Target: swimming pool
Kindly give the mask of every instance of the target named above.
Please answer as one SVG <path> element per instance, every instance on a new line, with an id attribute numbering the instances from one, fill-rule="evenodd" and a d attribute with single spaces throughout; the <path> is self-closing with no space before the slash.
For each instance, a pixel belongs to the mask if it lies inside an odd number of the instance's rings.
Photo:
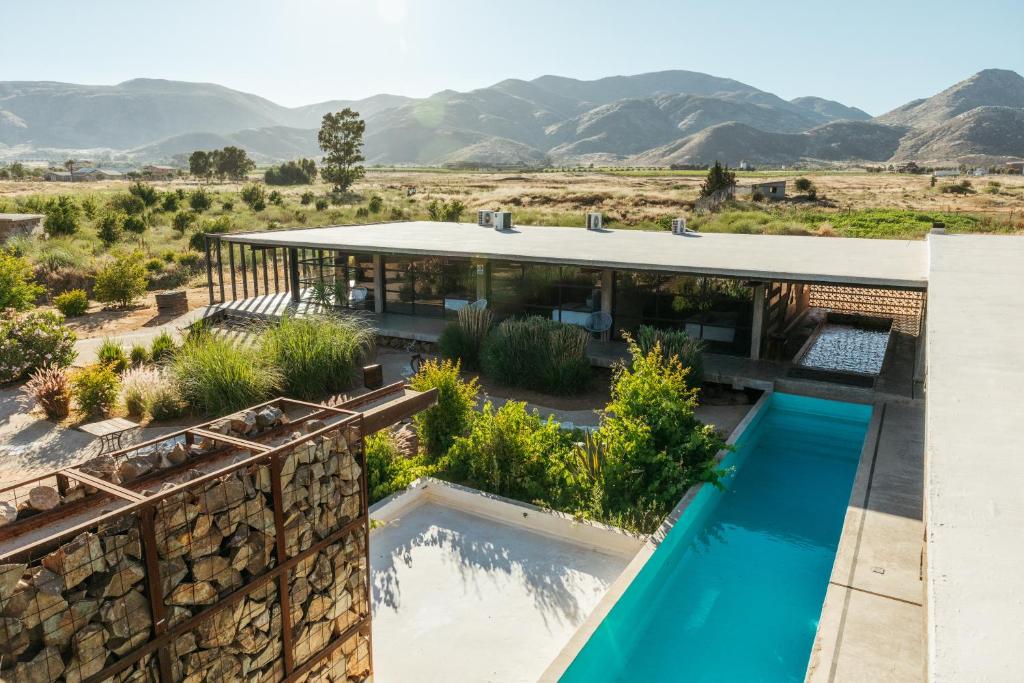
<path id="1" fill-rule="evenodd" d="M 587 642 L 560 680 L 569 683 L 594 681 L 803 681 L 871 412 L 870 406 L 775 393 L 756 415 L 722 464 L 734 468 L 722 490 L 704 486 Z"/>

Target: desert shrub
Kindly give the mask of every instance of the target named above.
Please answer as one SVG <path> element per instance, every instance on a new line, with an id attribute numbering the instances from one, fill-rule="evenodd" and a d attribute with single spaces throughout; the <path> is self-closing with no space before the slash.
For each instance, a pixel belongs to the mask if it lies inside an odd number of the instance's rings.
<path id="1" fill-rule="evenodd" d="M 73 289 L 54 296 L 54 305 L 65 317 L 75 317 L 83 315 L 88 310 L 88 298 L 86 292 L 81 289 Z"/>
<path id="2" fill-rule="evenodd" d="M 374 344 L 375 336 L 374 330 L 359 321 L 331 316 L 313 317 L 286 316 L 277 324 L 267 328 L 260 339 L 260 350 L 267 362 L 280 370 L 283 381 L 282 388 L 288 396 L 304 399 L 313 399 L 351 387 L 359 370 Z"/>
<path id="3" fill-rule="evenodd" d="M 465 383 L 459 376 L 460 366 L 459 362 L 427 360 L 409 383 L 415 391 L 438 390 L 437 404 L 417 414 L 415 422 L 419 436 L 429 457 L 436 459 L 444 455 L 456 437 L 466 434 L 470 427 L 479 389 L 476 379 Z"/>
<path id="4" fill-rule="evenodd" d="M 142 365 L 149 362 L 151 358 L 149 349 L 147 348 L 145 344 L 133 344 L 129 352 L 129 357 L 130 363 L 134 366 Z"/>
<path id="5" fill-rule="evenodd" d="M 139 298 L 144 295 L 147 287 L 146 270 L 144 266 L 144 256 L 139 252 L 128 252 L 117 255 L 97 271 L 93 294 L 99 302 L 114 304 L 120 307 L 126 307 L 131 305 Z"/>
<path id="6" fill-rule="evenodd" d="M 490 310 L 466 306 L 459 310 L 457 321 L 445 327 L 438 342 L 443 357 L 454 360 L 460 360 L 465 368 L 475 370 L 480 368 L 480 358 L 482 349 L 492 324 L 493 316 Z"/>
<path id="7" fill-rule="evenodd" d="M 626 525 L 650 533 L 649 525 L 669 512 L 691 485 L 701 481 L 717 482 L 721 474 L 715 463 L 715 455 L 725 447 L 725 441 L 712 427 L 701 424 L 695 416 L 698 390 L 689 386 L 689 372 L 674 356 L 666 358 L 657 346 L 645 354 L 630 340 L 631 364 L 616 368 L 612 386 L 612 399 L 606 408 L 599 435 L 604 447 L 604 462 L 602 468 L 604 514 Z"/>
<path id="8" fill-rule="evenodd" d="M 153 258 L 146 259 L 143 265 L 147 272 L 156 274 L 161 272 L 165 269 L 165 264 L 163 260 L 157 257 L 151 257 Z"/>
<path id="9" fill-rule="evenodd" d="M 160 373 L 156 368 L 134 367 L 123 373 L 121 378 L 120 399 L 129 415 L 141 417 L 145 415 L 148 408 L 150 387 L 160 379 Z"/>
<path id="10" fill-rule="evenodd" d="M 160 372 L 161 380 L 151 387 L 147 408 L 150 415 L 154 420 L 160 421 L 178 418 L 185 414 L 188 407 L 179 395 L 177 385 L 169 378 L 165 372 Z"/>
<path id="11" fill-rule="evenodd" d="M 590 483 L 572 468 L 575 457 L 574 446 L 571 433 L 562 431 L 553 419 L 542 421 L 536 411 L 528 412 L 525 403 L 509 401 L 496 410 L 488 401 L 474 420 L 468 435 L 456 437 L 443 463 L 447 474 L 456 480 L 490 492 L 550 507 L 574 510 L 580 508 L 589 497 Z"/>
<path id="12" fill-rule="evenodd" d="M 0 314 L 0 384 L 6 384 L 26 377 L 34 370 L 43 366 L 61 368 L 69 366 L 77 356 L 74 350 L 75 334 L 64 325 L 62 317 L 55 313 L 47 311 L 32 311 L 22 314 L 13 314 L 9 311 L 5 314 Z"/>
<path id="13" fill-rule="evenodd" d="M 204 188 L 198 188 L 189 194 L 189 207 L 195 211 L 200 212 L 208 210 L 212 205 L 213 200 L 211 194 Z"/>
<path id="14" fill-rule="evenodd" d="M 106 212 L 100 219 L 96 228 L 98 236 L 104 245 L 109 247 L 119 241 L 122 236 L 126 214 L 121 211 L 113 210 Z"/>
<path id="15" fill-rule="evenodd" d="M 266 206 L 267 196 L 263 185 L 256 183 L 251 183 L 244 186 L 241 190 L 240 195 L 242 200 L 252 209 L 258 212 L 263 210 Z"/>
<path id="16" fill-rule="evenodd" d="M 482 351 L 482 365 L 484 373 L 505 385 L 523 387 L 556 394 L 571 394 L 587 389 L 593 373 L 585 350 L 590 336 L 580 327 L 560 323 L 536 316 L 522 319 L 510 319 L 503 322 L 488 335 Z"/>
<path id="17" fill-rule="evenodd" d="M 430 464 L 424 456 L 420 455 L 408 457 L 403 454 L 396 440 L 395 432 L 389 428 L 366 437 L 364 444 L 364 451 L 370 504 L 374 503 L 397 491 L 405 488 L 418 478 L 434 474 L 438 466 Z"/>
<path id="18" fill-rule="evenodd" d="M 392 207 L 389 215 L 389 219 L 393 221 L 400 221 L 405 219 L 405 215 L 401 208 L 397 207 Z"/>
<path id="19" fill-rule="evenodd" d="M 280 192 L 276 190 L 272 190 L 267 196 L 267 201 L 274 205 L 279 206 L 283 205 L 284 201 L 284 197 Z"/>
<path id="20" fill-rule="evenodd" d="M 179 205 L 179 198 L 177 194 L 173 192 L 164 193 L 161 203 L 162 210 L 169 213 L 178 211 Z"/>
<path id="21" fill-rule="evenodd" d="M 176 349 L 176 345 L 173 338 L 169 332 L 163 331 L 154 338 L 150 346 L 149 355 L 150 359 L 155 363 L 159 363 L 168 359 L 172 356 Z"/>
<path id="22" fill-rule="evenodd" d="M 222 216 L 211 220 L 205 220 L 199 228 L 190 236 L 189 243 L 189 248 L 194 251 L 199 252 L 205 252 L 205 242 L 204 233 L 219 234 L 229 232 L 232 228 L 232 220 L 227 216 Z"/>
<path id="23" fill-rule="evenodd" d="M 44 411 L 48 418 L 58 420 L 65 418 L 69 414 L 72 395 L 70 384 L 66 372 L 61 368 L 40 368 L 31 374 L 30 378 L 21 389 L 23 403 L 33 403 L 40 406 Z"/>
<path id="24" fill-rule="evenodd" d="M 221 210 L 224 212 L 230 212 L 234 210 L 234 202 L 230 200 L 224 200 L 221 205 Z"/>
<path id="25" fill-rule="evenodd" d="M 705 348 L 704 342 L 698 338 L 692 337 L 681 330 L 665 330 L 644 325 L 638 330 L 635 340 L 642 356 L 646 356 L 657 347 L 665 358 L 677 357 L 683 367 L 690 369 L 687 381 L 694 386 L 699 386 L 703 379 L 703 355 Z"/>
<path id="26" fill-rule="evenodd" d="M 198 332 L 191 335 L 181 347 L 174 352 L 169 368 L 182 398 L 194 411 L 209 416 L 221 415 L 237 411 L 265 400 L 281 386 L 282 378 L 279 370 L 269 362 L 265 354 L 256 353 L 237 342 L 205 332 Z"/>
<path id="27" fill-rule="evenodd" d="M 44 212 L 45 216 L 44 228 L 47 235 L 52 236 L 69 235 L 77 232 L 80 209 L 72 197 L 61 195 L 47 202 Z"/>
<path id="28" fill-rule="evenodd" d="M 799 177 L 794 182 L 794 186 L 797 191 L 802 192 L 808 192 L 814 187 L 813 182 L 809 179 L 805 177 Z"/>
<path id="29" fill-rule="evenodd" d="M 453 200 L 449 202 L 441 201 L 435 199 L 430 201 L 427 206 L 427 209 L 430 220 L 435 221 L 440 221 L 457 222 L 466 208 L 465 204 L 460 200 Z"/>
<path id="30" fill-rule="evenodd" d="M 369 213 L 375 214 L 379 213 L 382 209 L 383 205 L 383 200 L 380 196 L 374 195 L 369 199 L 367 207 Z"/>
<path id="31" fill-rule="evenodd" d="M 185 211 L 183 210 L 176 212 L 172 220 L 172 226 L 180 235 L 184 235 L 195 223 L 196 214 L 191 211 Z"/>
<path id="32" fill-rule="evenodd" d="M 117 374 L 109 365 L 97 364 L 82 369 L 75 374 L 72 379 L 73 394 L 80 411 L 90 417 L 107 417 L 116 404 L 119 393 L 119 380 Z"/>
<path id="33" fill-rule="evenodd" d="M 328 199 L 321 197 L 315 200 L 315 207 L 317 211 L 325 211 L 328 207 Z"/>
<path id="34" fill-rule="evenodd" d="M 118 341 L 108 338 L 104 338 L 96 353 L 98 363 L 110 366 L 117 374 L 123 371 L 129 366 L 129 357 L 123 345 Z"/>
<path id="35" fill-rule="evenodd" d="M 0 310 L 9 308 L 17 310 L 24 310 L 32 307 L 37 296 L 44 292 L 44 288 L 34 282 L 33 270 L 31 264 L 27 258 L 18 256 L 11 251 L 0 249 Z"/>
<path id="36" fill-rule="evenodd" d="M 357 219 L 366 218 L 369 216 L 369 210 L 365 207 L 359 207 L 356 211 L 355 216 Z"/>
<path id="37" fill-rule="evenodd" d="M 306 191 L 301 194 L 300 200 L 300 204 L 305 206 L 313 203 L 316 199 L 315 194 L 311 191 Z"/>
<path id="38" fill-rule="evenodd" d="M 146 208 L 145 202 L 139 197 L 130 193 L 120 193 L 112 196 L 107 205 L 114 211 L 119 211 L 129 216 L 134 215 L 138 215 L 144 212 Z"/>
<path id="39" fill-rule="evenodd" d="M 182 268 L 189 272 L 194 272 L 198 270 L 202 264 L 204 259 L 203 255 L 195 251 L 188 250 L 175 256 L 175 262 Z"/>
<path id="40" fill-rule="evenodd" d="M 149 225 L 149 214 L 129 214 L 124 218 L 123 229 L 128 232 L 132 233 L 136 235 L 140 235 L 145 232 Z"/>
<path id="41" fill-rule="evenodd" d="M 129 193 L 138 198 L 143 202 L 146 207 L 151 207 L 157 204 L 160 198 L 159 192 L 151 185 L 140 181 L 135 181 L 129 188 Z"/>

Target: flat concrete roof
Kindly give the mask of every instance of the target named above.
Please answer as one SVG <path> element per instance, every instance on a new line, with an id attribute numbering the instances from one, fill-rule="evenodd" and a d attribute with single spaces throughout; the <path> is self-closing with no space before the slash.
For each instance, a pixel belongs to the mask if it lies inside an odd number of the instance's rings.
<path id="1" fill-rule="evenodd" d="M 631 270 L 647 270 L 763 280 L 774 280 L 924 289 L 927 284 L 927 244 L 923 241 L 831 238 L 820 237 L 695 233 L 680 236 L 665 232 L 614 230 L 589 231 L 582 228 L 518 226 L 507 232 L 465 223 L 412 221 L 221 235 L 224 240 L 240 243 L 411 255 L 431 255 L 508 260 Z"/>
<path id="2" fill-rule="evenodd" d="M 1021 236 L 930 236 L 930 266 L 927 326 L 926 476 L 928 673 L 933 681 L 1019 680 L 1024 638 L 1021 626 L 1024 604 L 1021 572 L 1024 567 L 1024 411 L 1020 396 L 1024 376 L 1024 240 Z"/>

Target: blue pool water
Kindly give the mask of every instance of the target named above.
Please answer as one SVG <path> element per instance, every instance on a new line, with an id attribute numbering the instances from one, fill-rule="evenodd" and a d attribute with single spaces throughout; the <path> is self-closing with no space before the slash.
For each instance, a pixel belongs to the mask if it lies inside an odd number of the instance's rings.
<path id="1" fill-rule="evenodd" d="M 560 679 L 565 683 L 613 681 L 803 681 L 872 407 L 776 393 L 755 417 L 723 464 L 733 467 L 722 491 L 705 485 Z"/>

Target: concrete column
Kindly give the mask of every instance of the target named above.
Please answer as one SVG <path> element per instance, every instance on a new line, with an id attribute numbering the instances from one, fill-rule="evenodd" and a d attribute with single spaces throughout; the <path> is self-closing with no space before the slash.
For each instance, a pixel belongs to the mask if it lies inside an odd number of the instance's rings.
<path id="1" fill-rule="evenodd" d="M 384 312 L 385 294 L 384 265 L 384 260 L 382 255 L 374 253 L 373 257 L 374 279 L 373 285 L 374 289 L 374 311 L 379 314 Z"/>
<path id="2" fill-rule="evenodd" d="M 766 287 L 764 283 L 754 285 L 753 290 L 753 311 L 751 337 L 751 347 L 750 358 L 754 360 L 759 360 L 761 356 L 761 350 L 763 334 L 765 306 L 765 293 Z"/>
<path id="3" fill-rule="evenodd" d="M 300 302 L 301 298 L 299 270 L 298 248 L 288 248 L 289 273 L 289 277 L 291 293 L 291 300 L 296 303 Z"/>
<path id="4" fill-rule="evenodd" d="M 604 269 L 601 274 L 601 311 L 613 315 L 613 299 L 614 277 L 614 270 L 610 269 Z M 612 330 L 602 333 L 601 338 L 602 341 L 608 341 L 614 328 L 614 316 L 613 319 L 613 326 Z"/>

